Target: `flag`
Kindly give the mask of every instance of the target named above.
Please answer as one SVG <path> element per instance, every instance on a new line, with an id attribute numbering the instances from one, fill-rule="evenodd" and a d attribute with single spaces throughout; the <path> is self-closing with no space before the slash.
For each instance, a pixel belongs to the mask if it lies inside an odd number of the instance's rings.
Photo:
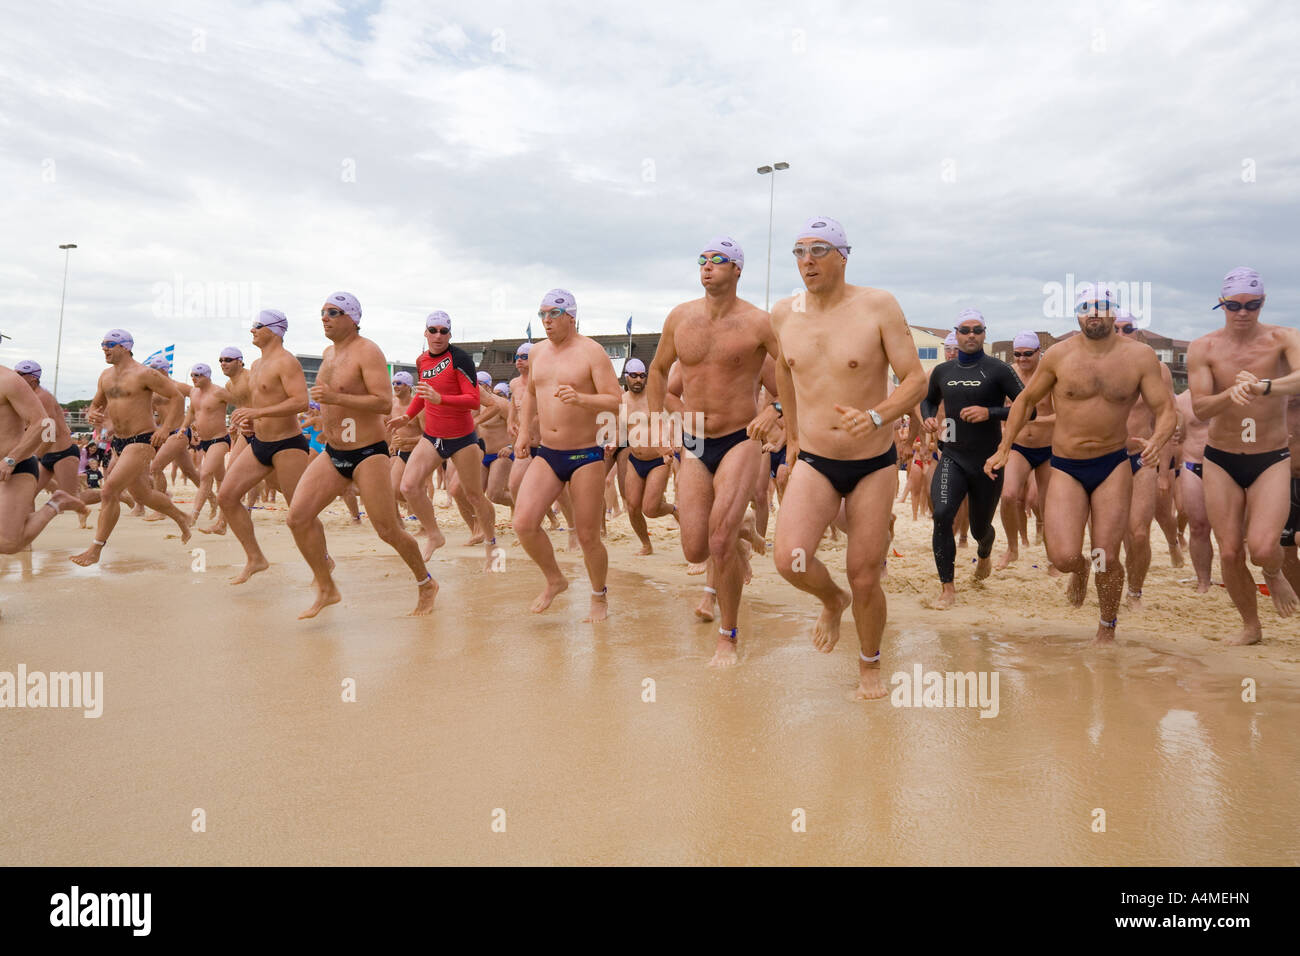
<path id="1" fill-rule="evenodd" d="M 171 375 L 174 370 L 174 357 L 175 345 L 173 344 L 154 352 L 145 359 L 143 364 L 148 365 L 151 360 L 159 355 L 164 355 L 168 363 L 168 374 Z"/>
<path id="2" fill-rule="evenodd" d="M 526 333 L 528 342 L 532 342 L 531 327 L 531 320 L 527 327 Z"/>
<path id="3" fill-rule="evenodd" d="M 630 337 L 632 334 L 632 316 L 630 315 L 627 321 L 626 330 L 626 334 Z"/>

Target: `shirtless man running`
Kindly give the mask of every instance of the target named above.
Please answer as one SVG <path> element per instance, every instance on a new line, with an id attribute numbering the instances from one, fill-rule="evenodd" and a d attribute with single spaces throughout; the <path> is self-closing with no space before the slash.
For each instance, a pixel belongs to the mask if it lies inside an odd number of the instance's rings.
<path id="1" fill-rule="evenodd" d="M 1300 392 L 1300 331 L 1259 322 L 1265 298 L 1263 281 L 1254 270 L 1240 266 L 1223 279 L 1218 307 L 1224 308 L 1224 327 L 1192 341 L 1187 352 L 1189 383 L 1195 416 L 1210 423 L 1203 473 L 1210 520 L 1218 543 L 1225 584 L 1243 621 L 1243 630 L 1227 643 L 1238 645 L 1258 643 L 1262 636 L 1255 583 L 1246 565 L 1246 556 L 1261 569 L 1278 615 L 1288 618 L 1297 608 L 1297 594 L 1282 573 L 1283 550 L 1279 541 L 1289 512 L 1290 469 L 1286 410 L 1287 396 Z"/>
<path id="2" fill-rule="evenodd" d="M 105 335 L 101 344 L 109 368 L 99 378 L 96 394 L 89 407 L 88 418 L 94 425 L 102 422 L 105 414 L 112 419 L 115 435 L 112 442 L 117 462 L 107 474 L 102 490 L 95 538 L 90 548 L 70 559 L 78 565 L 89 566 L 97 562 L 119 518 L 121 494 L 128 489 L 136 502 L 171 517 L 181 531 L 181 543 L 187 543 L 191 535 L 189 522 L 167 495 L 153 489 L 149 479 L 149 467 L 156 451 L 181 423 L 183 408 L 172 400 L 166 404 L 167 413 L 161 424 L 155 425 L 153 403 L 155 396 L 167 401 L 179 396 L 168 375 L 137 362 L 132 355 L 133 337 L 122 329 L 113 329 Z"/>
<path id="3" fill-rule="evenodd" d="M 59 487 L 41 508 L 33 510 L 39 471 L 35 454 L 50 419 L 30 384 L 14 370 L 0 366 L 0 553 L 13 554 L 25 549 L 64 507 L 82 511 L 86 506 Z"/>
<path id="4" fill-rule="evenodd" d="M 737 627 L 746 556 L 740 543 L 742 526 L 753 492 L 762 445 L 746 433 L 757 414 L 757 395 L 766 357 L 776 358 L 778 349 L 769 314 L 735 294 L 745 259 L 741 245 L 726 235 L 709 240 L 698 258 L 700 279 L 705 295 L 677 306 L 669 313 L 647 378 L 648 406 L 652 420 L 663 420 L 670 367 L 680 359 L 685 407 L 677 500 L 683 555 L 689 564 L 711 561 L 720 614 L 719 634 L 709 667 L 730 667 L 738 661 Z M 775 380 L 763 382 L 771 394 L 776 392 Z"/>
<path id="5" fill-rule="evenodd" d="M 1182 438 L 1182 469 L 1174 484 L 1179 510 L 1187 517 L 1189 550 L 1196 579 L 1196 593 L 1208 593 L 1212 584 L 1213 545 L 1211 539 L 1211 529 L 1206 503 L 1203 476 L 1204 449 L 1208 441 L 1209 423 L 1201 420 L 1194 413 L 1192 392 L 1188 389 L 1175 396 L 1175 408 L 1179 415 L 1179 428 Z"/>
<path id="6" fill-rule="evenodd" d="M 326 439 L 325 451 L 312 459 L 297 486 L 287 520 L 301 553 L 313 572 L 317 599 L 299 618 L 314 618 L 323 608 L 342 600 L 331 574 L 333 565 L 327 554 L 324 527 L 317 516 L 354 482 L 375 533 L 395 550 L 412 572 L 417 585 L 417 603 L 410 615 L 418 616 L 431 614 L 438 589 L 421 556 L 418 542 L 401 527 L 388 471 L 387 417 L 393 400 L 386 358 L 378 346 L 358 333 L 362 310 L 355 296 L 339 291 L 327 299 L 321 311 L 323 331 L 332 344 L 325 349 L 316 381 L 308 395 L 321 406 L 322 431 Z"/>
<path id="7" fill-rule="evenodd" d="M 1025 505 L 1027 486 L 1031 475 L 1035 479 L 1040 510 L 1045 499 L 1051 472 L 1052 434 L 1055 417 L 1050 395 L 1038 404 L 1036 417 L 1026 425 L 1008 460 L 1001 496 L 1000 511 L 1008 547 L 996 563 L 996 570 L 1003 570 L 1018 559 L 1019 536 L 1028 530 L 1019 526 L 1023 516 L 1027 520 Z M 1041 341 L 1035 331 L 1021 331 L 1013 340 L 1013 369 L 1022 385 L 1028 385 L 1042 360 Z"/>
<path id="8" fill-rule="evenodd" d="M 53 481 L 54 487 L 64 491 L 75 497 L 79 490 L 78 476 L 80 461 L 80 449 L 73 440 L 63 411 L 52 394 L 40 386 L 41 368 L 35 361 L 25 360 L 15 364 L 14 369 L 31 387 L 44 411 L 47 426 L 42 432 L 43 439 L 50 435 L 52 441 L 43 440 L 38 452 L 40 472 L 36 487 L 37 494 Z M 84 515 L 84 506 L 78 511 Z"/>
<path id="9" fill-rule="evenodd" d="M 676 508 L 664 501 L 670 470 L 665 455 L 656 444 L 651 444 L 651 434 L 648 401 L 646 393 L 647 369 L 641 360 L 632 358 L 623 366 L 627 389 L 623 396 L 622 417 L 626 423 L 629 452 L 626 462 L 625 495 L 630 523 L 642 546 L 638 556 L 653 554 L 646 518 L 671 516 Z"/>
<path id="10" fill-rule="evenodd" d="M 835 219 L 816 217 L 807 221 L 796 239 L 794 254 L 807 294 L 779 301 L 771 316 L 779 344 L 777 376 L 789 457 L 794 462 L 777 519 L 774 551 L 777 569 L 794 586 L 819 598 L 823 608 L 812 634 L 814 647 L 829 654 L 838 642 L 842 614 L 851 604 L 859 640 L 857 699 L 880 699 L 887 693 L 880 671 L 880 647 L 887 615 L 886 597 L 879 582 L 889 547 L 892 503 L 897 480 L 897 457 L 891 424 L 913 408 L 926 392 L 928 383 L 901 308 L 890 292 L 845 283 L 849 246 L 843 229 Z M 847 522 L 846 566 L 850 591 L 839 588 L 815 552 L 826 528 L 843 506 Z M 900 384 L 888 395 L 891 368 Z"/>
<path id="11" fill-rule="evenodd" d="M 223 349 L 218 358 L 220 369 L 227 379 L 224 389 L 230 397 L 229 404 L 237 408 L 251 406 L 250 373 L 244 365 L 242 350 L 231 346 Z M 232 424 L 228 429 L 232 443 L 230 451 L 225 459 L 223 467 L 227 472 L 241 454 L 245 453 L 249 446 L 245 434 Z M 206 534 L 225 534 L 227 529 L 224 513 L 218 510 L 216 523 L 197 529 Z"/>
<path id="12" fill-rule="evenodd" d="M 404 503 L 405 499 L 401 492 L 401 482 L 407 465 L 423 434 L 423 412 L 400 427 L 393 429 L 389 437 L 390 453 L 390 481 L 397 503 Z M 414 396 L 414 378 L 410 372 L 398 371 L 392 378 L 393 400 L 389 418 L 401 418 Z M 446 542 L 439 530 L 435 538 L 435 550 Z M 408 505 L 408 509 L 415 515 L 415 510 Z"/>
<path id="13" fill-rule="evenodd" d="M 1144 444 L 1140 458 L 1143 466 L 1153 466 L 1177 424 L 1171 395 L 1165 385 L 1156 353 L 1144 344 L 1114 333 L 1116 295 L 1103 284 L 1085 283 L 1077 288 L 1075 310 L 1082 333 L 1058 343 L 1046 352 L 1032 380 L 1013 403 L 999 447 L 984 465 L 987 475 L 1006 464 L 1032 409 L 1050 394 L 1056 411 L 1051 464 L 1054 470 L 1044 502 L 1045 541 L 1048 558 L 1059 571 L 1071 575 L 1066 593 L 1072 606 L 1081 607 L 1086 596 L 1088 575 L 1095 561 L 1098 569 L 1096 584 L 1101 616 L 1094 644 L 1109 644 L 1114 640 L 1124 575 L 1118 552 L 1127 526 L 1133 475 L 1127 451 L 1129 413 L 1140 396 L 1157 415 L 1153 434 Z M 1093 561 L 1082 550 L 1084 530 L 1090 523 Z"/>
<path id="14" fill-rule="evenodd" d="M 246 566 L 230 583 L 243 584 L 254 574 L 267 569 L 269 564 L 257 541 L 252 518 L 242 498 L 273 472 L 289 504 L 308 464 L 309 446 L 298 422 L 298 413 L 306 411 L 309 402 L 304 374 L 298 360 L 282 345 L 287 329 L 287 317 L 279 310 L 263 310 L 251 327 L 252 340 L 262 353 L 248 372 L 247 402 L 238 406 L 230 419 L 250 446 L 233 457 L 217 498 L 228 526 L 246 552 Z"/>
<path id="15" fill-rule="evenodd" d="M 197 522 L 203 506 L 213 488 L 224 479 L 227 454 L 230 450 L 230 438 L 226 422 L 226 407 L 234 401 L 229 392 L 213 384 L 211 367 L 204 363 L 197 363 L 192 367 L 189 419 L 198 439 L 201 458 L 200 479 L 191 516 L 191 523 Z"/>
<path id="16" fill-rule="evenodd" d="M 176 425 L 162 445 L 150 466 L 149 473 L 159 491 L 166 491 L 164 472 L 168 465 L 176 465 L 197 488 L 200 483 L 200 474 L 189 454 L 190 441 L 183 428 L 186 411 L 186 399 L 190 397 L 191 385 L 170 378 L 170 364 L 164 355 L 155 355 L 149 361 L 149 366 L 164 374 L 175 390 L 175 396 L 168 398 L 156 397 L 154 401 L 155 409 L 160 421 L 164 418 L 171 419 L 178 407 L 180 414 Z M 201 510 L 204 498 L 196 498 L 195 514 Z M 159 520 L 152 517 L 146 520 Z"/>
<path id="17" fill-rule="evenodd" d="M 538 313 L 546 330 L 547 341 L 536 343 L 530 354 L 531 371 L 523 397 L 519 421 L 529 422 L 537 409 L 541 442 L 536 451 L 537 462 L 528 468 L 515 499 L 514 529 L 522 546 L 546 577 L 544 588 L 529 609 L 535 613 L 546 611 L 556 596 L 569 586 L 558 566 L 550 540 L 540 524 L 565 485 L 570 487 L 575 526 L 592 589 L 588 622 L 600 622 L 608 617 L 607 582 L 608 556 L 600 535 L 604 504 L 604 448 L 598 441 L 598 417 L 602 412 L 614 417 L 622 394 L 604 347 L 576 331 L 576 303 L 571 292 L 557 288 L 545 293 Z M 516 442 L 516 457 L 532 455 L 526 441 Z"/>

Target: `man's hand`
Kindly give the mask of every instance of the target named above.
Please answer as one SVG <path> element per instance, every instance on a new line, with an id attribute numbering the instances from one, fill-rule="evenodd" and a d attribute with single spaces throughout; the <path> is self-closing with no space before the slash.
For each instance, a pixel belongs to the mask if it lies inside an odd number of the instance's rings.
<path id="1" fill-rule="evenodd" d="M 526 460 L 530 458 L 530 450 L 527 442 L 518 444 L 514 447 L 514 451 L 516 460 Z"/>
<path id="2" fill-rule="evenodd" d="M 1140 460 L 1143 467 L 1154 466 L 1158 464 L 1160 451 L 1163 445 L 1155 442 L 1154 437 L 1144 441 Z"/>
<path id="3" fill-rule="evenodd" d="M 973 405 L 964 407 L 960 413 L 960 417 L 964 422 L 974 423 L 983 422 L 989 419 L 989 411 L 987 407 Z"/>
<path id="4" fill-rule="evenodd" d="M 781 417 L 773 405 L 769 405 L 759 412 L 746 428 L 747 436 L 765 442 L 771 440 L 772 433 L 779 429 Z"/>
<path id="5" fill-rule="evenodd" d="M 939 430 L 939 420 L 935 417 L 930 417 L 923 420 L 922 424 L 925 430 L 930 433 L 937 433 Z"/>
<path id="6" fill-rule="evenodd" d="M 841 426 L 851 435 L 856 438 L 861 438 L 873 433 L 878 430 L 873 421 L 867 413 L 852 407 L 835 404 L 834 408 L 841 416 Z"/>
<path id="7" fill-rule="evenodd" d="M 165 442 L 171 437 L 166 429 L 162 427 L 158 427 L 152 434 L 150 441 L 151 446 L 155 449 L 160 449 Z"/>
<path id="8" fill-rule="evenodd" d="M 386 420 L 385 425 L 388 430 L 392 431 L 405 426 L 410 423 L 411 419 L 408 415 L 403 415 Z"/>
<path id="9" fill-rule="evenodd" d="M 560 401 L 567 405 L 576 405 L 580 403 L 580 394 L 572 386 L 565 384 L 560 384 L 556 389 L 554 394 Z"/>
<path id="10" fill-rule="evenodd" d="M 442 396 L 429 384 L 422 382 L 413 389 L 416 395 L 435 405 L 442 404 Z"/>
<path id="11" fill-rule="evenodd" d="M 999 447 L 997 451 L 987 459 L 983 470 L 991 479 L 996 479 L 995 471 L 1004 469 L 1009 458 L 1010 450 Z"/>

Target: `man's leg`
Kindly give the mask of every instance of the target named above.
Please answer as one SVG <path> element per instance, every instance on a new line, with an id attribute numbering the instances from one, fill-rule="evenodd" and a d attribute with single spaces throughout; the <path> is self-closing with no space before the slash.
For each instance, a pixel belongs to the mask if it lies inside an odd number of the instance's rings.
<path id="1" fill-rule="evenodd" d="M 231 580 L 231 584 L 243 584 L 254 574 L 268 568 L 269 564 L 256 539 L 252 517 L 243 502 L 244 495 L 260 483 L 271 470 L 270 466 L 263 466 L 250 450 L 236 456 L 219 490 L 218 503 L 224 521 L 240 543 L 246 555 L 246 564 L 239 574 Z"/>
<path id="2" fill-rule="evenodd" d="M 396 552 L 412 572 L 417 584 L 417 603 L 410 615 L 421 616 L 432 612 L 438 586 L 433 580 L 422 558 L 419 545 L 413 537 L 405 531 L 398 516 L 386 456 L 373 455 L 361 462 L 354 471 L 353 479 L 366 512 L 377 535 Z M 323 550 L 324 534 L 321 526 L 320 535 Z"/>
<path id="3" fill-rule="evenodd" d="M 1018 560 L 1019 535 L 1021 531 L 1020 520 L 1025 500 L 1026 486 L 1031 470 L 1028 462 L 1019 451 L 1012 450 L 1007 461 L 1000 502 L 1000 512 L 1006 540 L 1006 549 L 997 562 L 996 569 L 1001 570 Z"/>
<path id="4" fill-rule="evenodd" d="M 1155 515 L 1157 475 L 1155 467 L 1143 466 L 1132 478 L 1133 493 L 1129 513 L 1128 527 L 1124 537 L 1125 562 L 1128 584 L 1127 607 L 1134 611 L 1140 611 L 1142 590 L 1151 559 L 1150 528 Z"/>
<path id="5" fill-rule="evenodd" d="M 753 495 L 753 487 L 760 447 L 753 439 L 745 439 L 728 450 L 713 476 L 713 500 L 709 515 L 708 554 L 713 564 L 720 615 L 720 631 L 734 632 L 737 626 L 740 602 L 744 579 L 744 559 L 739 541 L 742 523 Z M 734 664 L 737 658 L 737 641 L 720 633 L 711 666 L 724 667 Z"/>
<path id="6" fill-rule="evenodd" d="M 605 471 L 600 462 L 577 469 L 568 483 L 573 507 L 574 520 L 592 591 L 589 616 L 585 620 L 593 623 L 605 620 L 608 615 L 607 586 L 608 554 L 601 538 L 601 524 L 604 514 Z"/>
<path id="7" fill-rule="evenodd" d="M 22 551 L 39 535 L 58 512 L 59 507 L 71 507 L 72 497 L 60 489 L 56 489 L 52 498 L 39 508 L 33 510 L 37 480 L 28 474 L 16 474 L 0 483 L 0 553 L 13 554 Z"/>
<path id="8" fill-rule="evenodd" d="M 1297 605 L 1296 593 L 1282 573 L 1283 554 L 1280 539 L 1290 511 L 1290 460 L 1283 460 L 1272 465 L 1257 478 L 1246 492 L 1247 514 L 1246 543 L 1251 562 L 1261 569 L 1276 611 L 1282 617 L 1288 617 L 1295 612 Z"/>
<path id="9" fill-rule="evenodd" d="M 889 504 L 896 479 L 894 469 L 881 469 L 863 479 L 844 501 L 848 521 L 846 565 L 852 597 L 854 620 L 858 635 L 860 651 L 858 663 L 859 684 L 855 699 L 881 699 L 888 693 L 881 678 L 879 656 L 887 614 L 886 596 L 880 582 L 889 547 L 892 510 Z M 993 492 L 988 517 L 991 531 L 992 510 L 999 497 Z"/>
<path id="10" fill-rule="evenodd" d="M 1051 515 L 1053 521 L 1046 523 L 1044 539 L 1047 557 L 1056 569 L 1071 576 L 1067 588 L 1067 599 L 1072 606 L 1081 607 L 1086 597 L 1088 578 L 1092 565 L 1091 557 L 1083 553 L 1084 532 L 1089 516 L 1089 495 L 1080 482 L 1067 473 L 1057 473 L 1052 476 L 1044 501 L 1044 512 Z"/>
<path id="11" fill-rule="evenodd" d="M 641 557 L 653 553 L 653 547 L 649 537 L 647 523 L 642 511 L 642 505 L 646 485 L 646 481 L 629 465 L 627 474 L 623 484 L 623 493 L 631 526 L 641 543 L 641 548 L 636 554 Z"/>
<path id="12" fill-rule="evenodd" d="M 424 544 L 421 550 L 422 558 L 427 561 L 433 552 L 445 544 L 445 537 L 438 527 L 434 505 L 426 492 L 427 482 L 442 461 L 432 443 L 422 437 L 412 452 L 401 477 L 400 490 L 409 510 L 418 518 L 424 530 Z"/>
<path id="13" fill-rule="evenodd" d="M 489 468 L 485 493 L 491 503 L 500 505 L 513 506 L 508 493 L 508 483 L 512 470 L 513 462 L 508 458 L 499 455 Z"/>
<path id="14" fill-rule="evenodd" d="M 1210 590 L 1213 558 L 1213 548 L 1210 523 L 1206 508 L 1203 478 L 1185 469 L 1176 482 L 1181 511 L 1186 515 L 1188 523 L 1188 541 L 1192 564 L 1197 580 L 1197 593 L 1205 593 Z"/>
<path id="15" fill-rule="evenodd" d="M 1262 635 L 1258 613 L 1256 584 L 1246 565 L 1245 522 L 1246 494 L 1225 470 L 1208 459 L 1203 462 L 1203 487 L 1210 522 L 1218 547 L 1224 583 L 1243 621 L 1243 628 L 1236 637 L 1229 639 L 1226 643 L 1237 645 L 1258 643 Z M 1216 505 L 1212 509 L 1207 506 L 1211 501 Z"/>
<path id="16" fill-rule="evenodd" d="M 126 445 L 116 459 L 116 463 L 103 482 L 94 543 L 83 552 L 69 559 L 83 567 L 96 563 L 118 520 L 120 513 L 120 500 L 123 492 L 142 476 L 146 476 L 155 450 L 151 446 L 142 444 Z"/>
<path id="17" fill-rule="evenodd" d="M 1133 497 L 1132 487 L 1134 476 L 1127 464 L 1120 464 L 1090 495 L 1091 546 L 1098 564 L 1095 582 L 1100 608 L 1100 622 L 1094 644 L 1107 644 L 1113 642 L 1125 572 L 1124 565 L 1119 561 L 1120 548 L 1127 529 L 1131 528 L 1129 510 Z"/>
<path id="18" fill-rule="evenodd" d="M 755 531 L 761 537 L 766 539 L 768 525 L 770 518 L 770 505 L 769 488 L 771 479 L 770 456 L 760 450 L 757 472 L 755 476 L 754 497 Z"/>
<path id="19" fill-rule="evenodd" d="M 826 567 L 816 556 L 815 552 L 827 527 L 839 511 L 841 498 L 827 479 L 805 462 L 797 461 L 792 470 L 784 499 L 776 520 L 774 554 L 776 567 L 781 576 L 797 588 L 818 598 L 822 604 L 822 611 L 813 629 L 812 643 L 820 652 L 829 653 L 837 644 L 842 614 L 853 600 L 851 595 L 835 583 Z"/>
<path id="20" fill-rule="evenodd" d="M 932 606 L 936 609 L 945 610 L 951 607 L 955 601 L 955 569 L 956 547 L 954 536 L 954 524 L 966 498 L 967 490 L 965 474 L 952 456 L 945 454 L 940 461 L 932 479 L 931 492 L 933 503 L 933 524 L 932 543 L 938 575 L 941 586 L 941 593 Z"/>
<path id="21" fill-rule="evenodd" d="M 451 460 L 464 498 L 477 522 L 478 535 L 482 536 L 485 552 L 484 572 L 491 570 L 495 545 L 495 509 L 484 493 L 483 488 L 482 449 L 476 444 L 471 444 L 453 453 Z"/>
<path id="22" fill-rule="evenodd" d="M 299 620 L 314 617 L 325 607 L 338 602 L 341 597 L 332 579 L 323 526 L 318 517 L 321 511 L 346 490 L 348 483 L 332 465 L 329 455 L 321 454 L 310 462 L 297 485 L 293 501 L 290 506 L 287 522 L 300 551 L 313 573 L 316 591 L 316 602 L 299 616 Z"/>
<path id="23" fill-rule="evenodd" d="M 558 477 L 546 462 L 539 460 L 532 463 L 523 476 L 517 495 L 513 527 L 520 544 L 545 576 L 545 584 L 542 592 L 529 608 L 535 614 L 546 610 L 558 594 L 567 589 L 568 583 L 560 571 L 548 535 L 541 529 L 541 523 L 563 486 Z"/>
<path id="24" fill-rule="evenodd" d="M 977 543 L 977 561 L 974 577 L 977 581 L 988 577 L 992 569 L 991 553 L 996 539 L 996 531 L 992 520 L 999 502 L 1003 481 L 1003 474 L 991 480 L 983 471 L 972 468 L 966 472 L 971 532 Z M 1023 530 L 1023 523 L 1018 526 Z"/>

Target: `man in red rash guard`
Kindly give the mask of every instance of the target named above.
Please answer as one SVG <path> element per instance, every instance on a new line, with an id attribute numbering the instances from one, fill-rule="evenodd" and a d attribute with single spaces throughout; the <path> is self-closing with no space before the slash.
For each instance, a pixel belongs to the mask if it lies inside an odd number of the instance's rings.
<path id="1" fill-rule="evenodd" d="M 481 406 L 474 363 L 468 353 L 450 344 L 451 319 L 444 311 L 434 311 L 425 320 L 426 349 L 417 360 L 418 379 L 414 397 L 405 414 L 387 422 L 391 430 L 407 424 L 423 409 L 424 413 L 424 438 L 412 453 L 401 481 L 401 493 L 425 529 L 424 558 L 432 554 L 440 537 L 433 506 L 424 490 L 433 471 L 445 460 L 451 461 L 483 531 L 486 560 L 484 570 L 490 570 L 495 542 L 495 510 L 484 494 L 482 482 L 482 452 L 471 414 Z"/>

